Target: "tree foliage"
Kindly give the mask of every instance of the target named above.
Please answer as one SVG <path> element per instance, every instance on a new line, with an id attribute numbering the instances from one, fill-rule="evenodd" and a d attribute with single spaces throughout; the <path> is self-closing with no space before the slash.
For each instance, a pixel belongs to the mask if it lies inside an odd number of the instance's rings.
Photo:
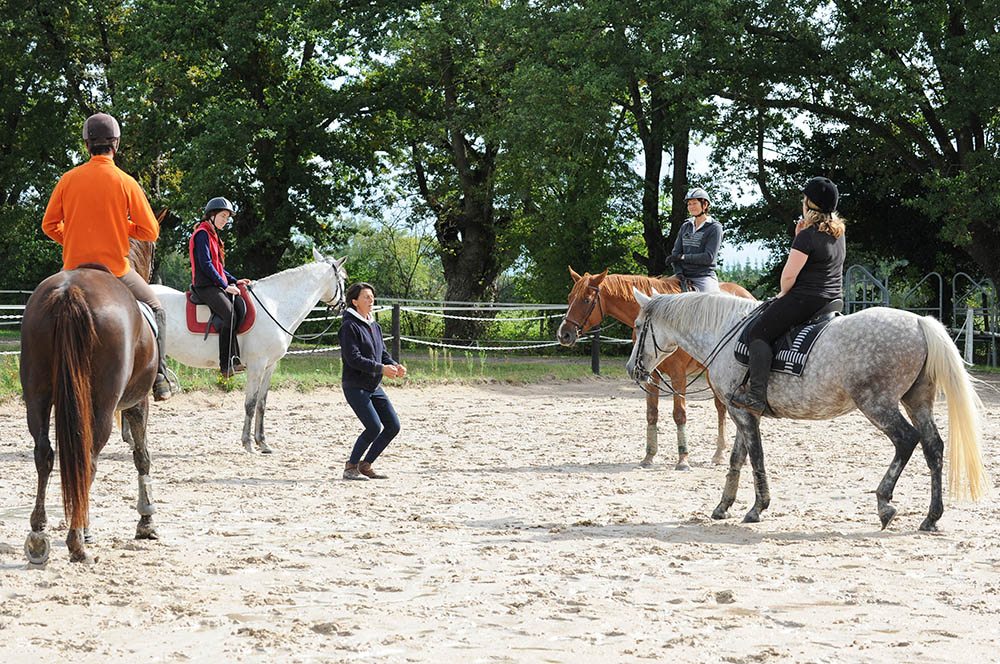
<path id="1" fill-rule="evenodd" d="M 380 280 L 380 295 L 443 291 L 448 300 L 495 298 L 501 275 L 521 299 L 560 302 L 568 288 L 566 265 L 582 270 L 662 271 L 664 253 L 683 218 L 691 146 L 701 141 L 713 147 L 707 187 L 719 198 L 712 208 L 726 227 L 726 243 L 762 240 L 777 256 L 761 279 L 774 279 L 788 248 L 801 185 L 810 175 L 828 175 L 841 185 L 851 259 L 902 265 L 912 273 L 964 270 L 1000 281 L 1000 152 L 996 143 L 1000 113 L 1000 25 L 996 3 L 973 0 L 942 2 L 739 0 L 596 0 L 587 3 L 444 0 L 429 2 L 344 0 L 236 2 L 0 0 L 0 254 L 6 287 L 30 287 L 59 267 L 59 250 L 38 230 L 42 211 L 59 175 L 85 158 L 78 131 L 85 116 L 102 109 L 118 116 L 124 133 L 117 163 L 141 181 L 155 207 L 170 207 L 159 249 L 172 278 L 182 279 L 189 234 L 207 199 L 223 194 L 241 209 L 226 237 L 230 271 L 256 278 L 307 260 L 310 245 L 351 254 L 358 274 Z M 474 337 L 476 325 L 449 322 L 447 336 Z"/>

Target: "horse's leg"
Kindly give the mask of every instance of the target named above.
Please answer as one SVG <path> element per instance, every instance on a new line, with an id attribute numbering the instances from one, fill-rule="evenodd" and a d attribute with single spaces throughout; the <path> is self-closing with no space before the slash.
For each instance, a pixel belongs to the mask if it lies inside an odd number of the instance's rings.
<path id="1" fill-rule="evenodd" d="M 96 473 L 97 458 L 110 437 L 113 428 L 115 409 L 113 403 L 107 403 L 106 395 L 94 395 L 103 398 L 95 398 L 93 404 L 94 419 L 92 448 L 90 458 L 89 478 L 87 484 L 87 493 L 91 490 Z M 75 529 L 71 523 L 68 533 L 66 542 L 70 553 L 70 561 L 75 562 L 81 562 L 92 564 L 97 562 L 97 558 L 91 556 L 86 547 L 95 541 L 89 530 L 90 516 L 88 512 L 86 520 Z"/>
<path id="2" fill-rule="evenodd" d="M 251 428 L 253 424 L 255 410 L 259 392 L 261 387 L 255 364 L 247 367 L 247 377 L 245 389 L 245 404 L 244 402 L 245 414 L 244 425 L 241 439 L 246 453 L 254 453 L 251 435 Z"/>
<path id="3" fill-rule="evenodd" d="M 265 440 L 264 427 L 264 416 L 271 377 L 276 367 L 276 362 L 266 367 L 262 376 L 256 402 L 255 417 L 255 440 L 262 454 L 271 454 L 272 450 L 267 444 Z"/>
<path id="4" fill-rule="evenodd" d="M 123 418 L 121 421 L 121 432 L 123 441 L 127 444 L 130 451 L 133 451 L 135 447 L 135 443 L 129 427 L 128 420 Z"/>
<path id="5" fill-rule="evenodd" d="M 747 455 L 747 449 L 743 441 L 743 437 L 737 426 L 737 433 L 730 456 L 730 468 L 727 474 L 722 497 L 719 504 L 712 513 L 712 518 L 717 520 L 724 519 L 729 517 L 728 511 L 734 502 L 736 497 L 741 469 L 745 462 Z"/>
<path id="6" fill-rule="evenodd" d="M 135 539 L 159 539 L 154 525 L 152 517 L 156 510 L 151 495 L 151 481 L 149 476 L 151 464 L 150 455 L 148 450 L 147 427 L 149 404 L 147 396 L 140 403 L 133 407 L 123 411 L 123 421 L 128 422 L 134 439 L 133 459 L 138 475 L 138 492 L 136 509 L 140 516 L 136 531 Z"/>
<path id="7" fill-rule="evenodd" d="M 688 452 L 686 432 L 686 402 L 685 398 L 687 373 L 684 366 L 678 366 L 682 363 L 671 361 L 675 358 L 669 358 L 660 366 L 668 371 L 673 392 L 673 418 L 676 428 L 678 451 L 678 461 L 675 467 L 676 470 L 691 470 L 688 461 Z"/>
<path id="8" fill-rule="evenodd" d="M 741 438 L 746 449 L 746 455 L 749 457 L 753 472 L 755 493 L 755 501 L 753 507 L 748 511 L 743 520 L 744 523 L 752 523 L 759 522 L 763 511 L 769 506 L 770 498 L 768 483 L 764 466 L 764 458 L 759 426 L 759 418 L 744 410 L 729 411 L 739 429 Z"/>
<path id="9" fill-rule="evenodd" d="M 25 543 L 25 553 L 30 563 L 39 565 L 47 562 L 51 549 L 50 537 L 46 531 L 47 519 L 45 508 L 45 499 L 48 480 L 54 465 L 54 451 L 48 438 L 51 403 L 48 395 L 28 399 L 27 416 L 29 430 L 35 442 L 34 449 L 34 457 L 37 474 L 36 500 L 30 519 L 31 530 Z"/>
<path id="10" fill-rule="evenodd" d="M 883 400 L 875 402 L 855 399 L 859 409 L 879 430 L 889 437 L 895 448 L 895 455 L 886 473 L 876 489 L 877 508 L 883 531 L 897 514 L 896 508 L 891 504 L 894 488 L 899 477 L 910 458 L 920 438 L 919 432 L 904 418 L 896 403 L 888 403 Z"/>
<path id="11" fill-rule="evenodd" d="M 931 500 L 928 515 L 920 526 L 920 531 L 937 531 L 936 523 L 942 515 L 944 510 L 942 498 L 942 475 L 944 443 L 940 436 L 933 417 L 933 406 L 935 395 L 934 386 L 922 372 L 920 377 L 903 397 L 902 401 L 911 421 L 920 434 L 922 450 L 931 475 Z"/>
<path id="12" fill-rule="evenodd" d="M 657 429 L 658 418 L 659 377 L 655 372 L 651 377 L 651 384 L 646 393 L 646 418 L 647 422 L 646 433 L 646 451 L 645 456 L 640 463 L 640 467 L 650 467 L 653 463 L 654 458 L 658 451 L 658 427 Z"/>
<path id="13" fill-rule="evenodd" d="M 726 419 L 727 409 L 724 402 L 715 396 L 715 404 L 717 411 L 717 434 L 716 449 L 712 461 L 717 465 L 721 465 L 725 463 L 726 435 Z"/>

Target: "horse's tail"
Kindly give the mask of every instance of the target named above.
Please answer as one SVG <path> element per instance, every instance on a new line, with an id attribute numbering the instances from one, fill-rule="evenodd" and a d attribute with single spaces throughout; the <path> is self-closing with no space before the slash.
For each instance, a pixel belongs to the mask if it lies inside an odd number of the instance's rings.
<path id="1" fill-rule="evenodd" d="M 71 285 L 51 291 L 46 301 L 48 313 L 52 317 L 54 334 L 53 356 L 53 397 L 55 416 L 55 431 L 57 440 L 64 512 L 70 528 L 74 529 L 86 526 L 89 507 L 89 489 L 92 476 L 93 414 L 91 382 L 91 359 L 97 336 L 93 318 L 81 288 Z"/>
<path id="2" fill-rule="evenodd" d="M 944 394 L 947 400 L 949 419 L 948 450 L 949 472 L 949 493 L 952 500 L 968 498 L 975 501 L 990 491 L 990 484 L 984 468 L 980 451 L 980 415 L 983 407 L 956 347 L 943 325 L 933 317 L 927 316 L 919 319 L 921 329 L 927 342 L 928 350 L 925 370 L 938 391 Z"/>

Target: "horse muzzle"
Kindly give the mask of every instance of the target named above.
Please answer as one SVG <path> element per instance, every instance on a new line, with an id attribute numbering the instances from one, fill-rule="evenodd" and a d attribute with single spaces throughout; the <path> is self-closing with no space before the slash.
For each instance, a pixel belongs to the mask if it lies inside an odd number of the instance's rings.
<path id="1" fill-rule="evenodd" d="M 574 326 L 564 321 L 557 330 L 557 339 L 562 346 L 570 346 L 574 345 L 578 337 L 578 333 Z"/>

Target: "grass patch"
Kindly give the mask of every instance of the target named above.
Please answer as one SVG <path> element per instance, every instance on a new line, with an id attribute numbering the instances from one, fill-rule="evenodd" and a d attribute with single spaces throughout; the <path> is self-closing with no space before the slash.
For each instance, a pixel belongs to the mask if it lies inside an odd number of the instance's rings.
<path id="1" fill-rule="evenodd" d="M 438 350 L 432 348 L 425 352 L 404 353 L 403 362 L 409 372 L 404 380 L 384 379 L 384 384 L 396 387 L 417 386 L 446 382 L 456 382 L 526 384 L 551 380 L 579 379 L 593 376 L 589 357 L 571 356 L 530 357 L 489 355 L 485 352 Z M 271 387 L 275 389 L 293 389 L 305 392 L 322 387 L 336 387 L 340 386 L 342 361 L 338 352 L 310 355 L 289 355 L 280 360 L 271 380 Z M 168 359 L 168 364 L 177 375 L 183 391 L 201 390 L 244 391 L 246 380 L 245 373 L 224 380 L 216 369 L 194 369 Z M 20 397 L 19 355 L 0 356 L 0 402 Z M 613 356 L 602 359 L 601 374 L 606 377 L 626 378 L 623 358 Z"/>

